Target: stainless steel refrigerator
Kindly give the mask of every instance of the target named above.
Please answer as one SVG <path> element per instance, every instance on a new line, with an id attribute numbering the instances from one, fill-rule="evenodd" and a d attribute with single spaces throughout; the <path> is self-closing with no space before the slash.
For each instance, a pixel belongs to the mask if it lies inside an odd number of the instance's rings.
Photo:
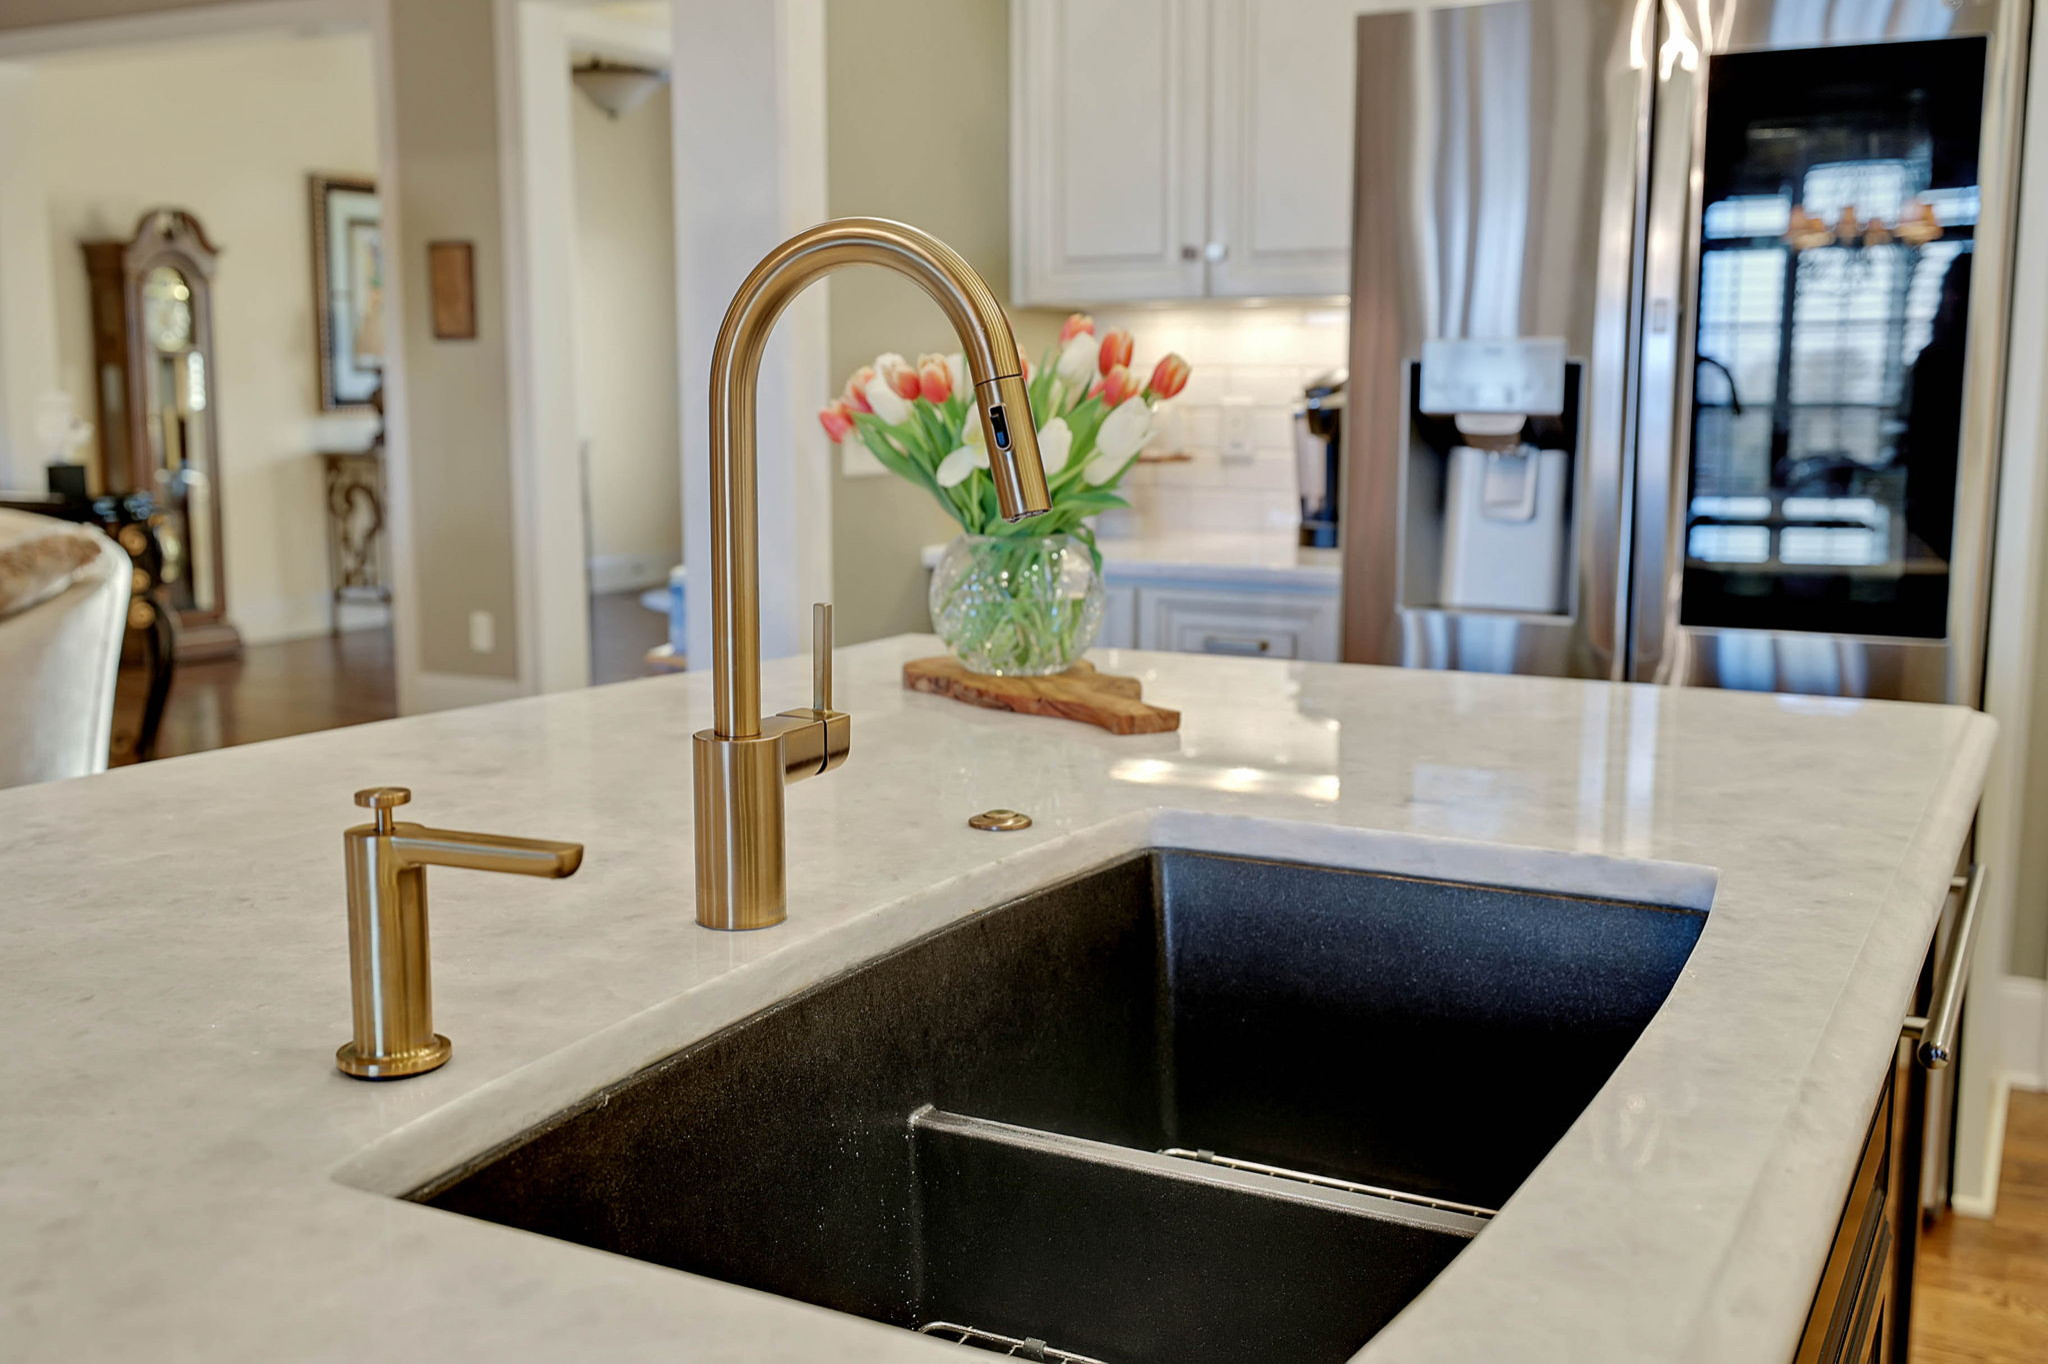
<path id="1" fill-rule="evenodd" d="M 2028 7 L 2024 0 L 1512 0 L 1369 14 L 1358 19 L 1352 329 L 1343 542 L 1346 660 L 1859 696 L 1972 701 L 1979 694 Z"/>

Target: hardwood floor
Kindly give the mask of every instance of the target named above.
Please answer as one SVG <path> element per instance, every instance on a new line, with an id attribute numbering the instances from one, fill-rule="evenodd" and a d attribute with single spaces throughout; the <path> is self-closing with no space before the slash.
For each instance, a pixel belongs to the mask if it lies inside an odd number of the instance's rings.
<path id="1" fill-rule="evenodd" d="M 180 665 L 174 677 L 154 756 L 162 758 L 391 718 L 397 714 L 390 630 L 368 629 L 246 648 L 240 658 Z M 645 676 L 645 651 L 666 639 L 666 618 L 639 606 L 636 592 L 593 596 L 590 610 L 592 685 Z M 139 722 L 143 691 L 139 672 L 123 671 L 114 725 L 116 755 L 127 754 Z"/>
<path id="2" fill-rule="evenodd" d="M 390 632 L 384 628 L 247 647 L 239 658 L 180 664 L 175 671 L 154 756 L 164 758 L 389 718 L 397 715 Z M 115 752 L 126 754 L 139 722 L 141 695 L 139 677 L 123 672 L 115 720 Z"/>
<path id="3" fill-rule="evenodd" d="M 2048 1093 L 2015 1092 L 2011 1096 L 1996 1218 L 1989 1221 L 1950 1216 L 1923 1238 L 1915 1283 L 1913 1359 L 1916 1364 L 2037 1364 L 2048 1361 Z"/>

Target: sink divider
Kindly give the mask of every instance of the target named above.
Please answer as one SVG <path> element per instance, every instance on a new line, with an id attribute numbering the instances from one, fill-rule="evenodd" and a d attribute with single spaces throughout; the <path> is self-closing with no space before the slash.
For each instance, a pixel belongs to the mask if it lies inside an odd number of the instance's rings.
<path id="1" fill-rule="evenodd" d="M 1449 1209 L 947 1112 L 927 1105 L 909 1115 L 921 1246 L 917 1299 L 925 1323 L 965 1323 L 987 1335 L 1049 1344 L 1114 1364 L 1164 1364 L 1194 1358 L 1291 1362 L 1347 1358 L 1433 1279 L 1485 1224 L 1483 1219 Z M 1059 1324 L 1083 1338 L 1056 1339 Z"/>

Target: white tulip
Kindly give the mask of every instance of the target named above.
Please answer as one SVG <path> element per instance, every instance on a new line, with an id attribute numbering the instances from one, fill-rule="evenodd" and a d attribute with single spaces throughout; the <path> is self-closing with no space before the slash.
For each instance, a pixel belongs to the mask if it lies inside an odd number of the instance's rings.
<path id="1" fill-rule="evenodd" d="M 984 448 L 985 438 L 981 414 L 978 408 L 971 408 L 965 415 L 960 435 L 963 444 L 979 450 Z"/>
<path id="2" fill-rule="evenodd" d="M 1063 418 L 1055 418 L 1038 431 L 1037 440 L 1043 466 L 1048 472 L 1056 473 L 1065 467 L 1069 459 L 1073 442 L 1073 435 L 1070 428 Z"/>
<path id="3" fill-rule="evenodd" d="M 1077 333 L 1063 346 L 1055 365 L 1056 375 L 1072 390 L 1083 390 L 1096 371 L 1100 345 L 1092 333 Z"/>
<path id="4" fill-rule="evenodd" d="M 889 425 L 902 424 L 910 419 L 912 410 L 907 402 L 898 395 L 879 374 L 862 386 L 862 391 L 875 415 Z"/>
<path id="5" fill-rule="evenodd" d="M 1098 430 L 1096 440 L 1098 455 L 1109 455 L 1120 462 L 1137 453 L 1149 436 L 1153 413 L 1142 397 L 1132 397 L 1125 400 L 1106 416 Z"/>
<path id="6" fill-rule="evenodd" d="M 970 445 L 963 445 L 947 455 L 940 463 L 936 471 L 936 479 L 941 487 L 952 488 L 965 480 L 978 468 L 987 468 L 989 464 L 985 451 Z"/>
<path id="7" fill-rule="evenodd" d="M 949 375 L 951 392 L 956 395 L 968 394 L 968 377 L 964 355 L 958 351 L 945 356 L 945 363 Z"/>
<path id="8" fill-rule="evenodd" d="M 898 368 L 913 368 L 901 353 L 890 352 L 878 355 L 873 363 L 876 374 L 885 376 Z"/>

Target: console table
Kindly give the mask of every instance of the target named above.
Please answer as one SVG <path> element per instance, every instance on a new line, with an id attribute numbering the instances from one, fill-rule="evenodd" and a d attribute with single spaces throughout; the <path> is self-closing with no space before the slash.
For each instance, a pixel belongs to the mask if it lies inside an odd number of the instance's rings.
<path id="1" fill-rule="evenodd" d="M 331 590 L 331 631 L 339 634 L 341 606 L 347 601 L 390 603 L 391 595 L 383 559 L 386 485 L 382 445 L 363 451 L 323 451 L 317 454 L 323 465 Z"/>

